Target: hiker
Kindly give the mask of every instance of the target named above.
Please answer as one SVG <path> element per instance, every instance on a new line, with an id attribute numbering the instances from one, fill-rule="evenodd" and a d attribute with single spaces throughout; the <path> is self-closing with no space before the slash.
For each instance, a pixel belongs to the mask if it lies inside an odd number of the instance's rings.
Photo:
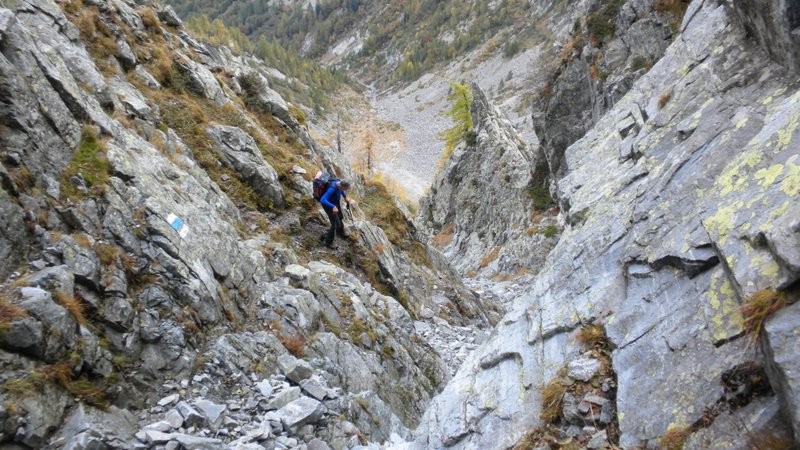
<path id="1" fill-rule="evenodd" d="M 325 194 L 320 198 L 320 202 L 331 223 L 331 227 L 328 231 L 322 238 L 328 248 L 333 248 L 333 241 L 337 231 L 341 237 L 346 237 L 344 233 L 343 220 L 344 217 L 341 208 L 340 200 L 343 196 L 349 208 L 349 201 L 345 192 L 350 188 L 350 183 L 346 180 L 332 180 Z"/>

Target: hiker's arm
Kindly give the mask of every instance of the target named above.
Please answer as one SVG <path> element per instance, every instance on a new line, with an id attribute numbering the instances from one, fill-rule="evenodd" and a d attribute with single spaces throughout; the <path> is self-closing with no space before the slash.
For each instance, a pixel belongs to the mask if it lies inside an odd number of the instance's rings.
<path id="1" fill-rule="evenodd" d="M 335 190 L 335 187 L 329 187 L 325 193 L 320 199 L 320 203 L 321 203 L 325 206 L 335 209 L 336 209 L 336 207 L 330 200 L 330 198 L 333 194 Z"/>

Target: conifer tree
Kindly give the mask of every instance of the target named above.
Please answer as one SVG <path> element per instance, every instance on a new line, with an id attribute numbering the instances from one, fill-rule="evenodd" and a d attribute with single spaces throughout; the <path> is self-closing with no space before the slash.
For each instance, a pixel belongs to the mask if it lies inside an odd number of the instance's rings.
<path id="1" fill-rule="evenodd" d="M 472 102 L 472 94 L 470 88 L 467 84 L 462 84 L 451 82 L 451 90 L 448 96 L 448 100 L 453 103 L 451 107 L 445 114 L 452 119 L 454 123 L 452 127 L 444 131 L 440 134 L 440 138 L 445 141 L 444 158 L 449 157 L 455 147 L 467 134 L 472 128 L 473 124 L 470 110 L 470 106 Z"/>

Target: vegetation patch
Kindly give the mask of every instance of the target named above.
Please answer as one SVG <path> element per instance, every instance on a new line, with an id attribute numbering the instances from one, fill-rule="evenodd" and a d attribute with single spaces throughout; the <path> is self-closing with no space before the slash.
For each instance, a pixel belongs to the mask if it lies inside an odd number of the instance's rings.
<path id="1" fill-rule="evenodd" d="M 786 293 L 781 292 L 770 289 L 765 289 L 756 292 L 749 297 L 741 307 L 741 312 L 744 322 L 744 329 L 755 336 L 758 336 L 763 328 L 763 323 L 768 317 L 788 304 L 788 297 Z"/>
<path id="2" fill-rule="evenodd" d="M 27 316 L 27 312 L 22 308 L 13 303 L 7 295 L 0 293 L 0 334 L 7 332 L 12 322 L 16 320 L 21 319 Z"/>
<path id="3" fill-rule="evenodd" d="M 616 33 L 616 21 L 621 8 L 625 2 L 624 0 L 607 0 L 599 10 L 588 17 L 586 24 L 590 37 L 596 42 L 601 43 L 610 38 Z"/>
<path id="4" fill-rule="evenodd" d="M 470 108 L 473 98 L 470 87 L 466 84 L 462 84 L 451 82 L 451 89 L 447 99 L 451 102 L 451 107 L 445 114 L 453 120 L 453 126 L 445 130 L 440 134 L 440 138 L 445 142 L 445 146 L 442 160 L 445 161 L 449 158 L 453 150 L 457 144 L 467 137 L 468 133 L 472 130 L 473 123 L 471 115 Z"/>
<path id="5" fill-rule="evenodd" d="M 75 374 L 67 362 L 62 362 L 55 364 L 42 366 L 30 371 L 26 375 L 7 380 L 2 386 L 3 390 L 17 397 L 24 397 L 40 391 L 47 384 L 54 384 L 64 389 L 79 400 L 104 410 L 108 405 L 105 389 L 101 386 L 85 377 L 76 378 Z"/>
<path id="6" fill-rule="evenodd" d="M 656 0 L 652 7 L 654 11 L 666 14 L 672 15 L 672 20 L 670 24 L 673 31 L 674 32 L 678 31 L 682 20 L 690 3 L 690 0 Z"/>
<path id="7" fill-rule="evenodd" d="M 532 206 L 535 211 L 545 211 L 554 206 L 555 203 L 545 182 L 532 182 L 528 188 L 527 193 L 532 202 Z"/>
<path id="8" fill-rule="evenodd" d="M 83 198 L 89 194 L 102 195 L 105 191 L 106 186 L 110 177 L 110 165 L 105 155 L 106 147 L 93 128 L 88 126 L 83 129 L 81 141 L 69 165 L 64 171 L 60 185 L 62 194 L 68 199 L 76 200 Z M 73 176 L 84 181 L 88 191 L 84 192 L 73 181 Z"/>
<path id="9" fill-rule="evenodd" d="M 82 301 L 74 296 L 61 291 L 59 291 L 54 294 L 54 299 L 66 309 L 71 314 L 78 324 L 82 325 L 86 325 L 87 321 L 85 315 L 85 308 Z"/>

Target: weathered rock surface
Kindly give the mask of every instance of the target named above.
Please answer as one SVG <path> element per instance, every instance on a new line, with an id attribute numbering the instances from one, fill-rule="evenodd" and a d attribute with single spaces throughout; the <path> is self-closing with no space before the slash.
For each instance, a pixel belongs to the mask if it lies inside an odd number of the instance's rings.
<path id="1" fill-rule="evenodd" d="M 463 274 L 487 268 L 495 273 L 517 274 L 536 271 L 557 239 L 547 237 L 534 228 L 519 225 L 529 222 L 529 217 L 535 213 L 531 199 L 521 194 L 537 183 L 541 185 L 541 180 L 534 180 L 535 149 L 522 141 L 502 114 L 490 104 L 478 86 L 472 85 L 473 99 L 471 106 L 474 127 L 464 143 L 458 145 L 435 179 L 428 195 L 420 200 L 420 212 L 418 220 L 425 231 L 439 245 L 447 259 Z M 542 226 L 554 223 L 547 220 Z"/>
<path id="2" fill-rule="evenodd" d="M 617 378 L 616 404 L 622 448 L 654 445 L 672 427 L 689 427 L 728 395 L 726 376 L 736 368 L 761 362 L 743 334 L 739 305 L 758 289 L 786 289 L 800 278 L 793 261 L 799 244 L 797 237 L 798 184 L 797 121 L 800 112 L 797 76 L 771 60 L 723 4 L 695 0 L 689 7 L 680 35 L 657 63 L 633 85 L 585 135 L 567 149 L 556 193 L 568 226 L 526 294 L 517 299 L 488 342 L 470 357 L 425 414 L 412 448 L 506 448 L 514 445 L 526 432 L 541 427 L 541 388 L 557 376 L 558 370 L 581 356 L 576 340 L 580 328 L 595 321 L 604 326 L 613 349 L 612 362 Z M 789 367 L 797 357 L 793 338 L 764 361 Z M 793 393 L 777 387 L 784 413 L 789 418 Z M 735 413 L 766 430 L 759 411 Z M 782 334 L 776 318 L 774 339 Z"/>

